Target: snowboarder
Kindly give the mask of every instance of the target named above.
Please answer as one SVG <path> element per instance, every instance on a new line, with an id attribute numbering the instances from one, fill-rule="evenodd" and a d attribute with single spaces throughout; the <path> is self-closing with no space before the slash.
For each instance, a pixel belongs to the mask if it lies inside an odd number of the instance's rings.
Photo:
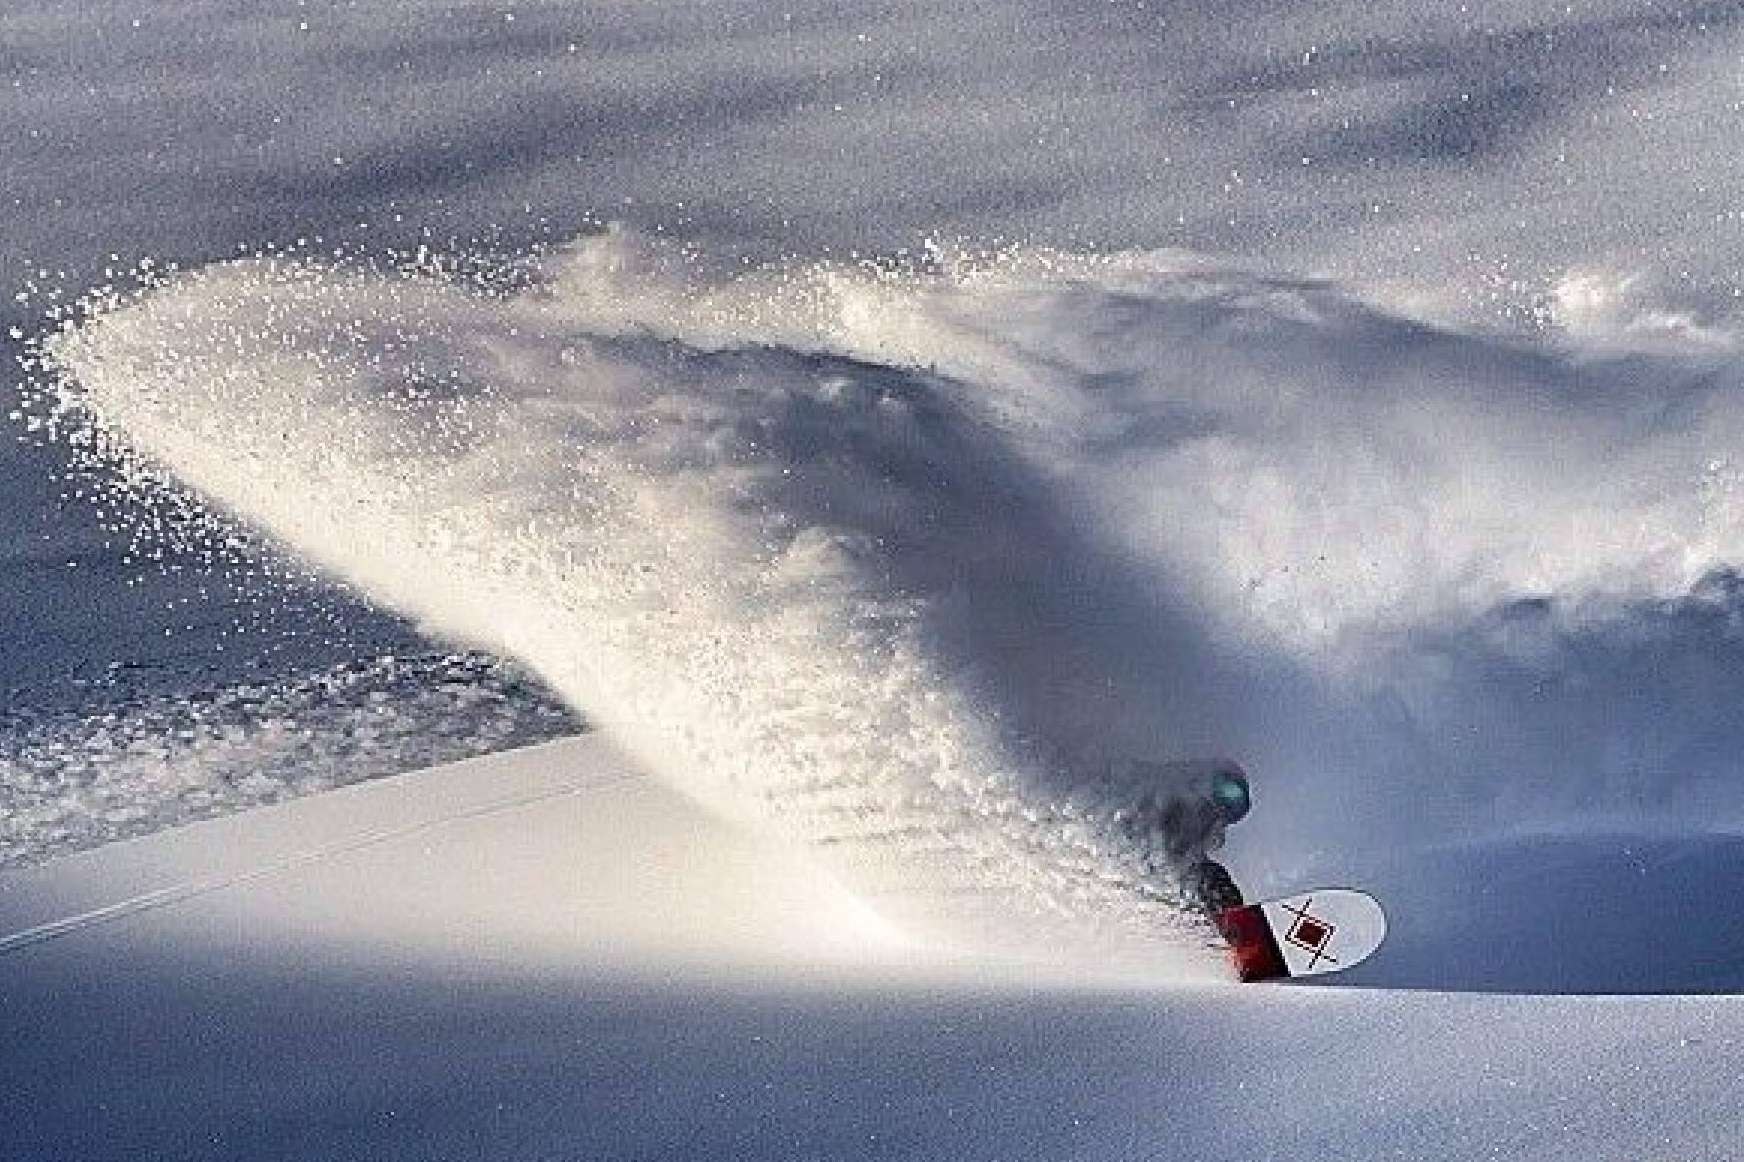
<path id="1" fill-rule="evenodd" d="M 1159 879 L 1174 883 L 1188 905 L 1215 919 L 1227 908 L 1241 906 L 1244 896 L 1225 867 L 1207 855 L 1223 844 L 1227 827 L 1243 819 L 1252 806 L 1248 777 L 1238 764 L 1225 760 L 1210 762 L 1144 764 L 1140 769 L 1152 777 L 1146 780 L 1152 785 L 1136 802 L 1121 812 L 1121 822 L 1133 839 L 1148 849 Z"/>

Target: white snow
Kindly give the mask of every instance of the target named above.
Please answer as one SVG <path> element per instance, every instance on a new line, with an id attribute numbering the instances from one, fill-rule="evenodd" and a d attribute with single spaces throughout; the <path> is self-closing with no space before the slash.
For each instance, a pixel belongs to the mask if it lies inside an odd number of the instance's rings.
<path id="1" fill-rule="evenodd" d="M 1256 5 L 1128 0 L 820 4 L 446 0 L 441 5 L 11 0 L 0 13 L 0 331 L 8 426 L 51 447 L 0 444 L 0 863 L 0 933 L 0 1157 L 17 1158 L 1734 1159 L 1744 1071 L 1736 993 L 1744 988 L 1744 717 L 1739 304 L 1744 301 L 1743 7 L 1634 0 Z M 1332 988 L 1239 988 L 1174 902 L 1130 806 L 1151 760 L 1221 754 L 1253 773 L 1256 805 L 1225 857 L 1253 895 L 1350 882 L 1390 907 L 1388 946 Z M 600 733 L 448 767 L 449 758 L 570 728 L 553 697 Z M 442 659 L 472 648 L 545 685 L 453 674 Z M 121 295 L 143 257 L 148 294 Z"/>
<path id="2" fill-rule="evenodd" d="M 1 1099 L 12 1157 L 104 1158 L 666 1157 L 987 1159 L 1025 1157 L 1658 1159 L 1709 1162 L 1735 1157 L 1744 1013 L 1735 997 L 1565 997 L 1199 984 L 1097 972 L 1061 949 L 1051 963 L 964 961 L 900 939 L 803 860 L 699 812 L 587 737 L 380 781 L 68 857 L 0 880 L 0 931 L 10 933 L 169 885 L 224 884 L 25 944 L 0 942 Z"/>

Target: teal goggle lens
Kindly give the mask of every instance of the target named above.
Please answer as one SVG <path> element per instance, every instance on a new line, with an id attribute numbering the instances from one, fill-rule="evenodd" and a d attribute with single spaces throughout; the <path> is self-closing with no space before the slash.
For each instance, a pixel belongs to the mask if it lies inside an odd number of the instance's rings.
<path id="1" fill-rule="evenodd" d="M 1251 803 L 1249 792 L 1246 782 L 1238 777 L 1220 772 L 1213 781 L 1212 798 L 1225 820 L 1232 823 L 1238 821 L 1248 813 Z"/>

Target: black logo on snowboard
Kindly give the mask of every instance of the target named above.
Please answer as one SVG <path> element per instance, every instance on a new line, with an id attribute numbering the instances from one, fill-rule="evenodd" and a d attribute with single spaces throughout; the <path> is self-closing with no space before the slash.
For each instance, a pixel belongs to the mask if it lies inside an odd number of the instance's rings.
<path id="1" fill-rule="evenodd" d="M 1338 964 L 1337 958 L 1326 951 L 1336 930 L 1336 925 L 1310 914 L 1309 909 L 1314 901 L 1311 897 L 1299 906 L 1284 904 L 1284 910 L 1295 917 L 1285 938 L 1289 943 L 1313 954 L 1306 968 L 1313 969 L 1323 959 L 1332 964 Z"/>

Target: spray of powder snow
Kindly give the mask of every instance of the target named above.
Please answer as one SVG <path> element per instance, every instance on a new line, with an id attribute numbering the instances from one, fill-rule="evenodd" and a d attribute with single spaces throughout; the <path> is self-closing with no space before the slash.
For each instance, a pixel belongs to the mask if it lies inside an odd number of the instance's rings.
<path id="1" fill-rule="evenodd" d="M 385 655 L 302 673 L 186 690 L 168 690 L 119 668 L 82 688 L 79 709 L 44 710 L 11 705 L 0 714 L 0 869 L 261 804 L 573 733 L 582 723 L 508 664 L 477 653 L 406 656 Z"/>
<path id="2" fill-rule="evenodd" d="M 1675 363 L 1643 394 L 1622 370 L 1447 336 L 1380 316 L 1317 286 L 1268 280 L 1169 254 L 1081 257 L 1029 251 L 978 264 L 934 258 L 904 270 L 795 264 L 721 278 L 671 252 L 611 233 L 546 259 L 522 291 L 481 295 L 428 275 L 284 260 L 245 261 L 180 276 L 59 334 L 45 350 L 59 393 L 56 421 L 146 489 L 168 475 L 435 632 L 514 655 L 677 786 L 722 809 L 774 822 L 833 856 L 886 911 L 961 939 L 1053 941 L 1015 916 L 1097 930 L 1099 951 L 1152 932 L 1185 949 L 1197 940 L 1128 806 L 1150 788 L 1140 759 L 1242 750 L 1280 720 L 1253 703 L 1270 681 L 1359 690 L 1402 635 L 1477 620 L 1507 602 L 1553 596 L 1574 622 L 1688 590 L 1743 548 L 1729 455 L 1744 423 L 1721 366 Z"/>
<path id="3" fill-rule="evenodd" d="M 1067 524 L 1027 487 L 993 439 L 925 377 L 792 351 L 701 353 L 662 338 L 602 337 L 548 325 L 542 301 L 479 299 L 438 281 L 266 263 L 213 269 L 68 335 L 55 353 L 109 433 L 367 591 L 444 632 L 518 656 L 594 720 L 691 793 L 728 811 L 756 813 L 837 854 L 874 898 L 909 920 L 1010 934 L 1010 908 L 1154 941 L 1158 932 L 1190 947 L 1200 938 L 1173 906 L 1146 844 L 1129 840 L 1100 804 L 1025 793 L 1054 760 L 1047 737 L 999 714 L 997 680 L 964 649 L 940 649 L 960 620 L 1019 635 L 1028 609 L 977 607 L 1038 530 L 1058 525 L 1059 561 L 1082 560 Z M 1034 610 L 1070 595 L 1066 577 L 1036 578 Z"/>

